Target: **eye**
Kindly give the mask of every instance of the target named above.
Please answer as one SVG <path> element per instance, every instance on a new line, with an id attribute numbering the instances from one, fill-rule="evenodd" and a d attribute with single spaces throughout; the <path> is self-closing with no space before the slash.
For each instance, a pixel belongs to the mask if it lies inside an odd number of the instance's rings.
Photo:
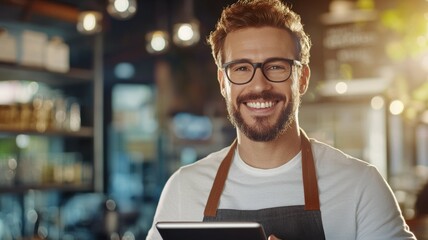
<path id="1" fill-rule="evenodd" d="M 276 70 L 281 70 L 285 68 L 283 65 L 272 65 L 267 67 L 269 68 L 267 69 Z"/>
<path id="2" fill-rule="evenodd" d="M 273 62 L 269 62 L 265 63 L 264 69 L 267 71 L 288 71 L 290 68 L 290 64 L 289 66 L 288 62 L 282 61 L 271 61 Z"/>
<path id="3" fill-rule="evenodd" d="M 248 63 L 234 63 L 236 64 L 231 64 L 229 67 L 231 71 L 236 72 L 243 72 L 252 71 L 252 65 Z"/>

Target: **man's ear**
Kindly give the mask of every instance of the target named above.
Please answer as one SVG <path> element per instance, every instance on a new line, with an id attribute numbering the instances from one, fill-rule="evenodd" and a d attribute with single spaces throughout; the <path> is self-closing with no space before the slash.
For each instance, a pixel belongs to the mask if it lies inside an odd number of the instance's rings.
<path id="1" fill-rule="evenodd" d="M 220 90 L 223 97 L 225 97 L 225 84 L 224 80 L 225 82 L 223 71 L 220 69 L 218 69 L 217 72 L 217 79 L 219 83 Z"/>
<path id="2" fill-rule="evenodd" d="M 305 64 L 305 65 L 302 66 L 302 70 L 301 75 L 299 81 L 299 91 L 301 95 L 305 94 L 305 93 L 307 90 L 309 85 L 310 77 L 311 74 L 309 66 Z"/>

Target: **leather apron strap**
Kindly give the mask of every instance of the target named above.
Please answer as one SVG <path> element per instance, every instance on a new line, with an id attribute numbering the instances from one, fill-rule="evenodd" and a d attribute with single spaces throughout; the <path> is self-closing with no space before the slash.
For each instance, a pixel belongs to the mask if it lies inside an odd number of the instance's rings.
<path id="1" fill-rule="evenodd" d="M 216 215 L 219 202 L 227 177 L 233 158 L 237 143 L 236 138 L 232 143 L 229 151 L 221 163 L 218 170 L 212 187 L 210 193 L 204 212 L 204 216 L 210 216 L 215 217 Z"/>
<path id="2" fill-rule="evenodd" d="M 310 143 L 306 134 L 301 130 L 302 165 L 302 170 L 305 201 L 305 210 L 319 210 L 320 208 L 317 180 L 314 161 Z M 204 212 L 204 216 L 211 217 L 215 217 L 217 213 L 217 209 L 219 205 L 220 198 L 222 193 L 233 158 L 237 144 L 236 138 L 230 147 L 229 151 L 221 163 L 218 170 L 212 187 L 210 192 Z"/>
<path id="3" fill-rule="evenodd" d="M 309 139 L 304 131 L 300 130 L 301 134 L 302 168 L 303 182 L 304 188 L 305 206 L 304 210 L 320 210 L 319 194 L 317 180 L 316 170 L 311 145 Z"/>

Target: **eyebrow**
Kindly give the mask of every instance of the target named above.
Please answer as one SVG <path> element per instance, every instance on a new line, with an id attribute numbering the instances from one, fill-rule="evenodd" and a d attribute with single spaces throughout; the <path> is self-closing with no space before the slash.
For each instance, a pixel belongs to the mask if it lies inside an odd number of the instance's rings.
<path id="1" fill-rule="evenodd" d="M 252 62 L 251 59 L 247 58 L 237 58 L 239 59 L 234 59 L 230 61 L 227 62 L 245 61 Z"/>
<path id="2" fill-rule="evenodd" d="M 239 58 L 241 59 L 237 58 L 239 59 L 235 59 L 227 62 L 231 62 L 246 61 L 251 63 L 255 63 L 255 62 L 248 58 Z M 269 60 L 276 59 L 290 59 L 286 57 L 280 57 L 274 56 L 276 57 L 271 57 L 267 58 L 262 61 L 259 62 L 262 63 Z M 295 60 L 293 59 L 289 58 L 291 59 L 289 60 Z"/>

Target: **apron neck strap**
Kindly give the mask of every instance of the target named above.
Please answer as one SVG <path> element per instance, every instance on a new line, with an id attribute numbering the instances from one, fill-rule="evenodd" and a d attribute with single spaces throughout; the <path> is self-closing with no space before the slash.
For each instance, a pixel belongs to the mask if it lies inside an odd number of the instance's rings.
<path id="1" fill-rule="evenodd" d="M 237 139 L 235 139 L 231 145 L 229 151 L 224 159 L 221 163 L 218 170 L 212 187 L 210 193 L 204 212 L 204 216 L 210 216 L 215 217 L 219 203 L 220 198 L 222 193 L 233 158 L 237 144 Z"/>
<path id="2" fill-rule="evenodd" d="M 302 170 L 305 201 L 305 210 L 319 210 L 320 208 L 316 172 L 310 143 L 306 134 L 301 129 L 302 166 Z M 218 170 L 212 187 L 210 192 L 204 212 L 204 216 L 209 217 L 215 217 L 217 212 L 221 195 L 223 191 L 227 177 L 237 145 L 237 141 L 236 138 L 231 145 L 229 151 L 221 163 Z"/>
<path id="3" fill-rule="evenodd" d="M 305 204 L 305 210 L 320 210 L 319 194 L 318 189 L 316 170 L 311 145 L 309 139 L 304 131 L 300 129 L 301 137 L 302 164 L 302 170 L 304 190 Z"/>

